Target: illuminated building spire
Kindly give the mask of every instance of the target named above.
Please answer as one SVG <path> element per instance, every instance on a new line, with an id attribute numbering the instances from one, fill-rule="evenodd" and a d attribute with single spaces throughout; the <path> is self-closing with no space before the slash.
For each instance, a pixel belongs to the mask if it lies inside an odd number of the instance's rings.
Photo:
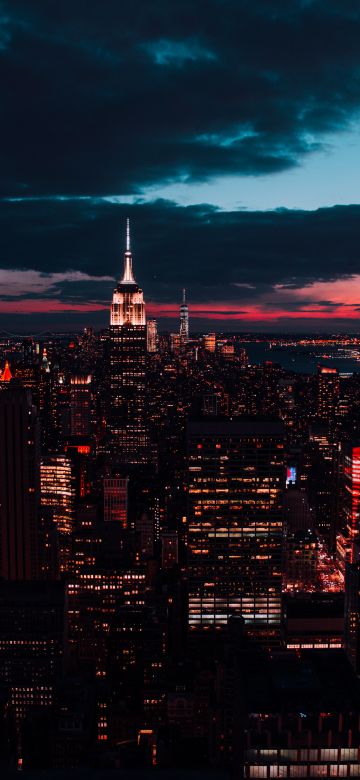
<path id="1" fill-rule="evenodd" d="M 121 280 L 121 284 L 136 284 L 132 268 L 132 257 L 130 239 L 130 223 L 129 218 L 127 218 L 126 225 L 126 250 L 124 256 L 124 267 L 123 276 Z"/>
<path id="2" fill-rule="evenodd" d="M 146 326 L 146 322 L 145 303 L 144 304 L 143 292 L 137 283 L 134 277 L 132 265 L 132 256 L 130 234 L 130 221 L 127 217 L 126 224 L 126 239 L 125 246 L 123 274 L 114 291 L 111 308 L 110 323 L 112 325 L 121 326 L 126 324 Z"/>
<path id="3" fill-rule="evenodd" d="M 180 342 L 183 344 L 187 343 L 189 335 L 189 316 L 188 305 L 186 301 L 186 291 L 183 287 L 183 294 L 182 301 L 180 305 Z"/>

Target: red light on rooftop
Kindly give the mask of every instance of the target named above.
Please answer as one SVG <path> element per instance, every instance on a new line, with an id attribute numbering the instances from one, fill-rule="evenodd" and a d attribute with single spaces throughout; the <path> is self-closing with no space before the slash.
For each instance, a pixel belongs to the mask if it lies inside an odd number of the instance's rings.
<path id="1" fill-rule="evenodd" d="M 4 369 L 1 375 L 0 376 L 0 381 L 7 382 L 11 380 L 12 379 L 12 375 L 9 364 L 8 360 L 6 360 Z"/>

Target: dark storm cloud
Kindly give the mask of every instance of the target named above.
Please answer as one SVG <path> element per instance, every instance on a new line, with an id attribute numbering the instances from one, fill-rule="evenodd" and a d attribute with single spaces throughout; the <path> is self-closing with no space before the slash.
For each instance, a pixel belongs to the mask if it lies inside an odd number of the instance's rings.
<path id="1" fill-rule="evenodd" d="M 0 7 L 0 69 L 2 81 L 2 136 L 1 153 L 2 191 L 7 194 L 30 195 L 37 193 L 130 193 L 154 183 L 181 180 L 205 179 L 217 174 L 259 174 L 277 172 L 297 165 L 303 156 L 320 147 L 325 132 L 345 130 L 360 108 L 360 10 L 357 2 L 258 0 L 254 4 L 243 0 L 136 0 L 132 3 L 98 2 L 35 0 L 4 0 Z"/>
<path id="2" fill-rule="evenodd" d="M 311 212 L 280 210 L 272 212 L 225 212 L 206 205 L 182 207 L 166 201 L 128 206 L 113 204 L 98 198 L 81 200 L 2 202 L 0 210 L 0 245 L 1 267 L 13 272 L 15 282 L 19 269 L 33 269 L 34 275 L 22 275 L 17 282 L 26 297 L 33 292 L 40 297 L 57 295 L 64 301 L 94 301 L 108 303 L 114 285 L 113 278 L 118 278 L 122 271 L 125 217 L 131 218 L 135 274 L 144 289 L 146 300 L 166 304 L 179 300 L 182 286 L 187 287 L 191 301 L 241 303 L 238 310 L 276 289 L 279 297 L 283 296 L 288 310 L 317 305 L 330 310 L 333 305 L 331 298 L 307 297 L 306 286 L 319 281 L 329 282 L 359 274 L 360 206 L 336 207 Z M 11 279 L 5 275 L 6 295 L 18 294 L 18 290 L 11 290 Z M 306 288 L 301 301 L 296 301 L 296 290 Z M 274 305 L 270 295 L 263 305 L 270 309 Z M 0 296 L 3 288 L 0 270 Z M 359 300 L 355 291 L 353 301 Z"/>

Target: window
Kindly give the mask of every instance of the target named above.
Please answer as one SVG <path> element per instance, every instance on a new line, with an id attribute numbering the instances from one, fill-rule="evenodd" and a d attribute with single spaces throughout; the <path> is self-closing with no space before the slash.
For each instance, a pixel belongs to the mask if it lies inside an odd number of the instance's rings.
<path id="1" fill-rule="evenodd" d="M 321 749 L 320 753 L 322 762 L 323 761 L 337 761 L 338 757 L 338 752 L 337 748 L 333 749 L 327 748 L 325 749 Z"/>
<path id="2" fill-rule="evenodd" d="M 317 765 L 311 765 L 310 768 L 310 776 L 317 777 L 327 776 L 327 765 L 315 764 Z"/>
<path id="3" fill-rule="evenodd" d="M 253 778 L 266 778 L 267 776 L 267 767 L 265 766 L 250 766 L 250 777 Z"/>
<path id="4" fill-rule="evenodd" d="M 318 758 L 318 750 L 316 749 L 309 749 L 308 754 L 308 759 L 311 760 L 317 760 Z"/>
<path id="5" fill-rule="evenodd" d="M 297 759 L 297 750 L 293 749 L 281 749 L 280 754 L 281 758 L 296 761 Z"/>
<path id="6" fill-rule="evenodd" d="M 342 760 L 357 760 L 358 758 L 358 749 L 356 748 L 342 748 L 340 752 L 341 761 Z"/>

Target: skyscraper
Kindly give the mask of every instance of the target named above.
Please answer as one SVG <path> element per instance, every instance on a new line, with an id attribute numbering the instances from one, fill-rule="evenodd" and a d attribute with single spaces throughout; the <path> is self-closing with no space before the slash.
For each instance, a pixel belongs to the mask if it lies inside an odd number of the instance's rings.
<path id="1" fill-rule="evenodd" d="M 72 533 L 74 529 L 75 509 L 75 479 L 73 465 L 71 459 L 61 454 L 52 454 L 41 457 L 41 505 L 43 517 L 55 524 L 58 536 L 60 570 L 65 572 L 69 569 L 71 555 Z"/>
<path id="2" fill-rule="evenodd" d="M 148 457 L 147 447 L 148 439 L 145 421 L 146 358 L 147 346 L 147 336 L 145 306 L 142 291 L 133 276 L 129 221 L 127 219 L 126 244 L 123 275 L 114 291 L 111 308 L 110 329 L 110 386 L 111 406 L 109 422 L 112 455 L 116 461 L 126 463 L 141 463 L 146 461 Z"/>
<path id="3" fill-rule="evenodd" d="M 37 412 L 31 401 L 31 395 L 25 388 L 12 387 L 0 392 L 0 577 L 10 580 L 23 580 L 36 579 L 38 575 L 38 514 L 40 445 Z"/>
<path id="4" fill-rule="evenodd" d="M 189 334 L 189 316 L 188 305 L 186 301 L 186 292 L 183 288 L 183 297 L 182 301 L 180 305 L 180 340 L 182 344 L 186 344 L 188 340 Z"/>
<path id="5" fill-rule="evenodd" d="M 193 629 L 225 626 L 232 614 L 241 614 L 250 630 L 271 636 L 279 628 L 281 608 L 282 502 L 284 479 L 284 432 L 281 422 L 252 419 L 228 421 L 208 418 L 197 422 L 190 422 L 188 428 L 188 477 L 189 627 Z"/>
<path id="6" fill-rule="evenodd" d="M 70 377 L 70 398 L 71 430 L 71 435 L 78 437 L 88 437 L 91 432 L 91 375 L 78 375 Z"/>
<path id="7" fill-rule="evenodd" d="M 329 421 L 330 422 L 334 419 L 339 400 L 340 386 L 338 372 L 336 368 L 331 368 L 323 366 L 318 366 L 318 415 L 320 419 Z"/>

